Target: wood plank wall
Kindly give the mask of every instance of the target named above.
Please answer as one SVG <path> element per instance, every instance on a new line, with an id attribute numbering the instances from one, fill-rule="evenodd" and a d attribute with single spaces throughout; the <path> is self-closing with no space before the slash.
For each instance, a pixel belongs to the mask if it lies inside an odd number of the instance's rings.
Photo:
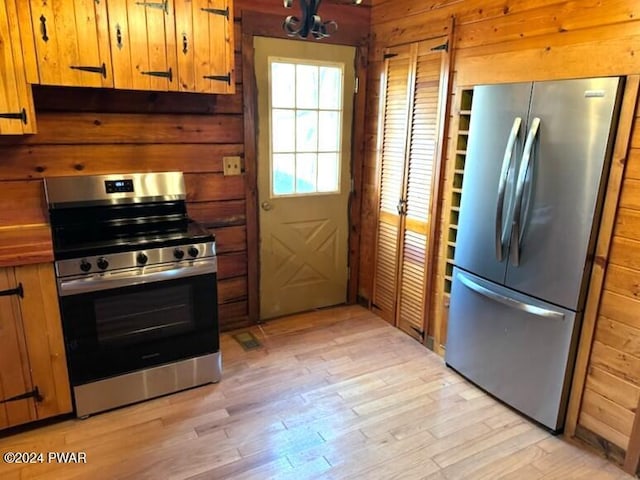
<path id="1" fill-rule="evenodd" d="M 247 241 L 246 206 L 244 176 L 224 177 L 222 173 L 222 157 L 228 155 L 244 155 L 242 69 L 240 22 L 243 9 L 276 14 L 282 17 L 299 12 L 296 3 L 295 10 L 286 10 L 278 0 L 241 0 L 235 2 L 235 67 L 236 95 L 212 95 L 140 92 L 34 86 L 39 133 L 33 136 L 0 138 L 0 226 L 47 223 L 47 218 L 41 178 L 48 176 L 178 170 L 185 172 L 189 214 L 216 234 L 219 259 L 219 290 L 221 329 L 227 330 L 251 323 L 248 317 Z M 357 7 L 328 3 L 320 10 L 323 17 L 336 19 L 347 18 L 344 28 L 358 29 L 366 34 L 369 28 L 369 6 Z"/>
<path id="2" fill-rule="evenodd" d="M 45 87 L 33 87 L 39 126 L 39 134 L 0 140 L 0 194 L 4 200 L 0 214 L 0 225 L 47 223 L 41 177 L 53 176 L 179 170 L 185 172 L 189 213 L 216 234 L 219 257 L 220 316 L 226 329 L 246 320 L 246 235 L 243 178 L 222 176 L 222 155 L 243 155 L 241 87 L 236 95 L 214 96 Z"/>
<path id="3" fill-rule="evenodd" d="M 370 51 L 367 102 L 367 144 L 364 173 L 359 296 L 371 298 L 373 271 L 371 262 L 375 232 L 375 221 L 378 112 L 382 51 L 385 47 L 407 43 L 445 34 L 450 16 L 455 16 L 453 55 L 454 83 L 450 104 L 452 113 L 457 105 L 455 93 L 461 87 L 479 84 L 598 76 L 640 74 L 640 4 L 634 0 L 570 1 L 554 0 L 476 0 L 410 1 L 374 0 L 372 11 L 372 47 Z M 601 314 L 598 324 L 580 425 L 625 448 L 631 428 L 640 391 L 640 340 L 640 293 L 638 286 L 640 278 L 640 128 L 636 120 L 617 221 L 611 263 L 608 268 Z M 429 319 L 429 333 L 444 343 L 446 336 L 446 324 L 438 325 L 436 312 L 442 309 L 442 276 L 436 277 L 436 301 Z M 451 137 L 457 133 L 450 130 L 448 143 L 452 152 Z M 441 223 L 449 212 L 442 212 Z"/>
<path id="4" fill-rule="evenodd" d="M 624 450 L 628 447 L 634 418 L 640 399 L 640 156 L 640 102 L 636 109 L 635 122 L 616 219 L 599 311 L 578 424 L 607 439 L 614 445 Z"/>

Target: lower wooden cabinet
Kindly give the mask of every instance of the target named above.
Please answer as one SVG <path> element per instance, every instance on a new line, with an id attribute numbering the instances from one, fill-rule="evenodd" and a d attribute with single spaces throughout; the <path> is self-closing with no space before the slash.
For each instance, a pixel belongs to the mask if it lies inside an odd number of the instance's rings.
<path id="1" fill-rule="evenodd" d="M 53 268 L 53 264 L 39 264 L 25 266 L 0 268 L 0 429 L 71 412 L 72 406 L 62 331 Z"/>

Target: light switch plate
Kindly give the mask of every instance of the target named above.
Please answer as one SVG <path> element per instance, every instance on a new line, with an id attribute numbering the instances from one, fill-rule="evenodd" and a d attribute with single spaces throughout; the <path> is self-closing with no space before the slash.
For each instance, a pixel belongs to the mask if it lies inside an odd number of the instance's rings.
<path id="1" fill-rule="evenodd" d="M 225 176 L 236 175 L 241 175 L 241 157 L 237 156 L 224 156 L 223 159 L 223 170 Z"/>

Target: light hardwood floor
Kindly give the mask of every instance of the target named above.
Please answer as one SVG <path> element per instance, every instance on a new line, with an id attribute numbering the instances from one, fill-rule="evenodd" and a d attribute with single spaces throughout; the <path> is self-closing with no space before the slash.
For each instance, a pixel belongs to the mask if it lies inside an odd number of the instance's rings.
<path id="1" fill-rule="evenodd" d="M 246 352 L 228 335 L 222 335 L 223 379 L 219 385 L 210 385 L 91 417 L 85 421 L 71 420 L 0 439 L 0 451 L 86 452 L 87 464 L 72 465 L 43 463 L 25 466 L 0 463 L 0 478 L 97 479 L 316 479 L 351 478 L 374 479 L 590 479 L 630 479 L 619 468 L 596 455 L 545 432 L 475 388 L 446 368 L 440 358 L 358 305 L 308 313 L 274 321 L 252 331 L 263 343 L 263 349 Z"/>

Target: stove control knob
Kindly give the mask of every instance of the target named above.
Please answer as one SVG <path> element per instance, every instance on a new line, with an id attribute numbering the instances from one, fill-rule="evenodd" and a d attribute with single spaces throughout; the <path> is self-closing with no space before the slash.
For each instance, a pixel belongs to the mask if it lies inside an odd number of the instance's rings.
<path id="1" fill-rule="evenodd" d="M 109 263 L 105 258 L 101 257 L 97 260 L 97 265 L 101 270 L 105 270 L 109 265 Z"/>
<path id="2" fill-rule="evenodd" d="M 84 259 L 83 259 L 80 264 L 80 269 L 84 272 L 88 272 L 90 271 L 92 267 L 91 263 Z"/>
<path id="3" fill-rule="evenodd" d="M 173 250 L 173 255 L 175 259 L 179 260 L 183 258 L 185 253 L 184 252 L 182 249 L 178 248 L 177 248 Z"/>
<path id="4" fill-rule="evenodd" d="M 192 257 L 197 257 L 199 253 L 199 251 L 196 247 L 192 246 L 188 248 L 188 254 Z"/>
<path id="5" fill-rule="evenodd" d="M 143 265 L 147 263 L 148 259 L 147 255 L 145 253 L 141 252 L 137 255 L 137 263 L 141 265 Z"/>

